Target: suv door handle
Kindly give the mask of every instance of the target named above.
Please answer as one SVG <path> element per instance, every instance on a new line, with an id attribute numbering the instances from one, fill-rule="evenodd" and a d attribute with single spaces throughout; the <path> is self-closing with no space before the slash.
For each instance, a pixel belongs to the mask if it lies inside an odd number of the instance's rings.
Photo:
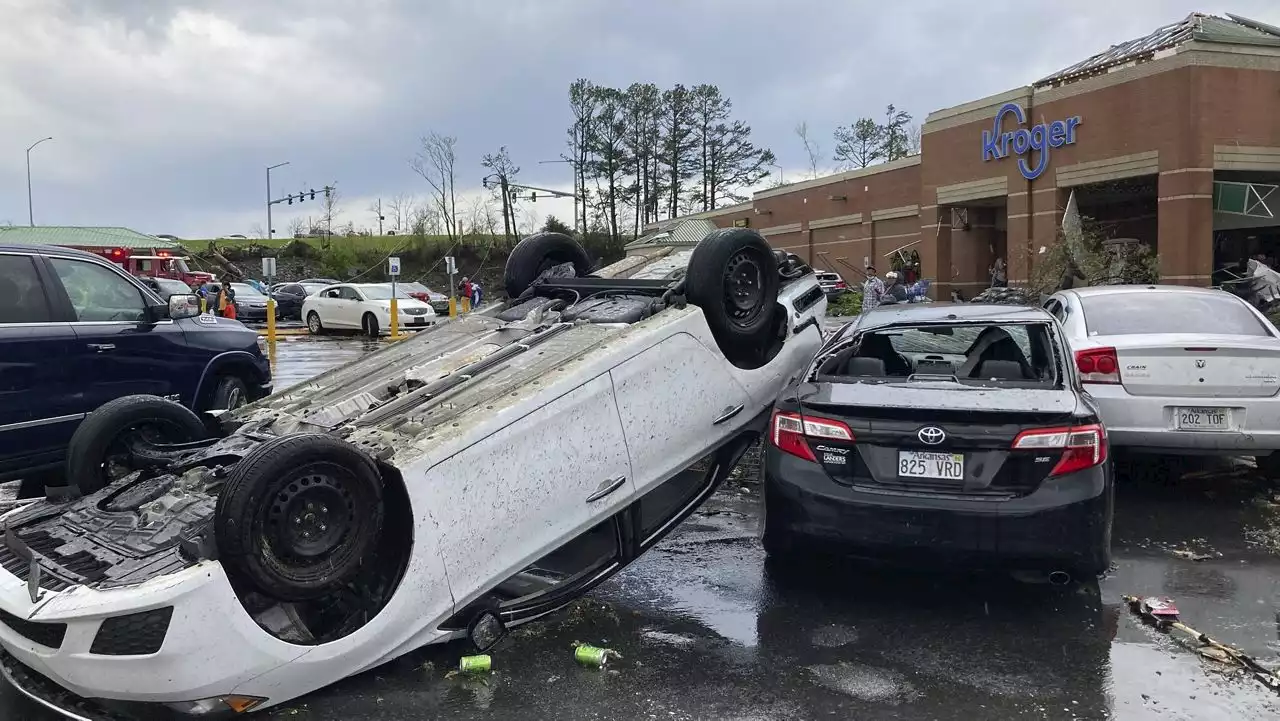
<path id="1" fill-rule="evenodd" d="M 713 421 L 713 425 L 718 425 L 728 421 L 744 410 L 745 406 L 743 405 L 739 405 L 735 407 L 726 408 L 722 415 Z"/>
<path id="2" fill-rule="evenodd" d="M 625 484 L 626 480 L 625 476 L 603 481 L 594 492 L 587 497 L 586 502 L 589 503 L 599 500 L 609 495 L 619 489 Z"/>
<path id="3" fill-rule="evenodd" d="M 108 343 L 100 344 L 90 343 L 88 347 L 100 353 L 114 350 L 116 346 L 113 344 Z"/>

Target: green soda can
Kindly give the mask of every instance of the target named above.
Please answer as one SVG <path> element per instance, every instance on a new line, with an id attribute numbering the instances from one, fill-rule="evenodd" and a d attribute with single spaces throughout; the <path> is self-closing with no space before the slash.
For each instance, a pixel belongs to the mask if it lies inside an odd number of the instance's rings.
<path id="1" fill-rule="evenodd" d="M 473 656 L 465 656 L 460 659 L 458 669 L 462 673 L 483 673 L 491 671 L 492 660 L 490 655 L 475 655 Z"/>
<path id="2" fill-rule="evenodd" d="M 597 668 L 603 668 L 613 654 L 610 650 L 583 644 L 585 645 L 576 646 L 574 656 L 576 661 L 582 665 Z"/>

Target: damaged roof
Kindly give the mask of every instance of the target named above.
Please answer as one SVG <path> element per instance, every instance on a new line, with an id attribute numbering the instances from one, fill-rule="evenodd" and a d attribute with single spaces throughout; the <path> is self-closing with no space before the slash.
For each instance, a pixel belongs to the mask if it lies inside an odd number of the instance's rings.
<path id="1" fill-rule="evenodd" d="M 1213 43 L 1257 45 L 1280 47 L 1280 28 L 1233 14 L 1222 17 L 1201 13 L 1193 13 L 1185 19 L 1159 28 L 1145 36 L 1115 45 L 1087 59 L 1039 80 L 1034 85 L 1038 88 L 1059 86 L 1128 66 L 1139 64 L 1171 53 L 1178 47 L 1190 41 Z"/>
<path id="2" fill-rule="evenodd" d="M 0 243 L 31 246 L 50 245 L 85 248 L 173 249 L 178 247 L 177 243 L 122 227 L 48 226 L 13 226 L 0 228 Z"/>
<path id="3" fill-rule="evenodd" d="M 695 246 L 710 233 L 718 229 L 715 223 L 706 219 L 677 219 L 664 222 L 650 232 L 627 244 L 623 250 L 629 251 L 643 248 L 681 246 Z"/>

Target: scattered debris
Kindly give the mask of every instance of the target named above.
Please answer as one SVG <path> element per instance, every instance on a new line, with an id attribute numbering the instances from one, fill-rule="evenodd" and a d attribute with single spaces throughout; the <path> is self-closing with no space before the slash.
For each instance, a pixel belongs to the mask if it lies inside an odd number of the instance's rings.
<path id="1" fill-rule="evenodd" d="M 1123 597 L 1130 610 L 1144 621 L 1161 631 L 1167 632 L 1172 629 L 1180 632 L 1199 644 L 1195 649 L 1202 657 L 1241 668 L 1263 684 L 1275 691 L 1280 692 L 1280 676 L 1274 671 L 1265 667 L 1243 652 L 1233 647 L 1215 640 L 1181 622 L 1178 611 L 1171 599 L 1145 598 L 1127 595 Z"/>
<path id="2" fill-rule="evenodd" d="M 458 671 L 461 673 L 486 673 L 490 671 L 492 667 L 492 659 L 490 655 L 484 654 L 480 655 L 465 656 L 459 659 Z"/>
<path id="3" fill-rule="evenodd" d="M 601 648 L 585 644 L 578 644 L 574 650 L 574 658 L 581 665 L 594 668 L 604 668 L 612 660 L 621 660 L 621 655 L 612 649 Z"/>

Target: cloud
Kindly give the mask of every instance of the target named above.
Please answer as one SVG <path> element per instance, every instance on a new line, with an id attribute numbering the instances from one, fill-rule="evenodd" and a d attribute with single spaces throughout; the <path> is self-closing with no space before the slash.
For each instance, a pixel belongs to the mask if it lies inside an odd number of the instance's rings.
<path id="1" fill-rule="evenodd" d="M 406 165 L 421 135 L 429 129 L 459 136 L 458 186 L 479 192 L 480 156 L 506 144 L 528 184 L 559 188 L 569 184 L 566 165 L 541 163 L 563 153 L 567 122 L 566 86 L 579 76 L 621 86 L 638 81 L 718 84 L 735 103 L 735 115 L 752 125 L 756 143 L 774 149 L 790 180 L 806 162 L 794 126 L 806 120 L 829 156 L 832 129 L 895 104 L 916 116 L 1012 88 L 1197 10 L 1201 0 L 1130 0 L 1119 13 L 1114 1 L 1080 0 L 1071 6 L 1010 0 L 881 2 L 809 0 L 657 0 L 646 4 L 569 0 L 510 0 L 485 4 L 462 0 L 272 0 L 0 0 L 0 189 L 0 221 L 26 221 L 25 147 L 42 136 L 55 136 L 31 153 L 36 222 L 52 224 L 115 224 L 188 236 L 243 232 L 265 220 L 264 166 L 290 160 L 272 176 L 279 189 L 335 183 L 351 198 L 372 199 L 427 190 Z M 1232 11 L 1280 24 L 1274 0 L 1232 0 Z M 569 221 L 569 203 L 554 212 Z"/>

